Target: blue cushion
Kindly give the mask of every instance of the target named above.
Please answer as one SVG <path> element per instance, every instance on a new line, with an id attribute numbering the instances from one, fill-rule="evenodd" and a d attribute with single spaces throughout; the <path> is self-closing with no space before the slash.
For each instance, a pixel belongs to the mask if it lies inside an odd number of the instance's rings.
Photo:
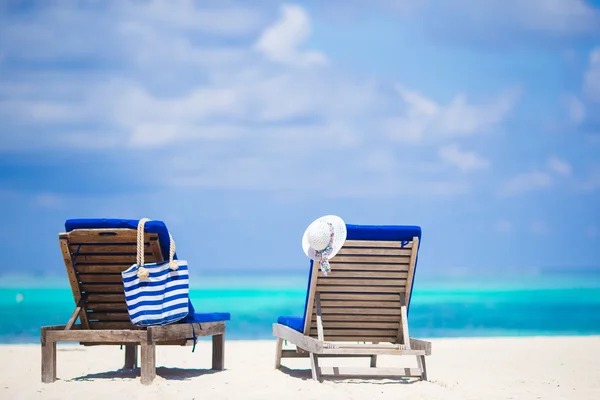
<path id="1" fill-rule="evenodd" d="M 281 316 L 277 319 L 277 323 L 280 324 L 287 326 L 297 331 L 302 332 L 304 331 L 304 317 L 285 316 Z"/>
<path id="2" fill-rule="evenodd" d="M 67 232 L 77 229 L 133 229 L 137 230 L 139 220 L 123 219 L 108 219 L 102 218 L 100 219 L 70 219 L 65 222 L 65 228 Z M 213 322 L 230 320 L 230 313 L 224 313 L 220 312 L 212 313 L 196 313 L 190 299 L 189 304 L 189 312 L 188 316 L 181 320 L 182 323 L 188 323 L 192 322 L 201 323 Z M 162 253 L 168 256 L 170 243 L 169 234 L 166 224 L 162 221 L 154 220 L 145 222 L 144 231 L 158 234 Z M 177 260 L 177 254 L 173 257 Z"/>
<path id="3" fill-rule="evenodd" d="M 200 323 L 206 323 L 211 322 L 226 321 L 230 320 L 230 313 L 218 312 L 211 313 L 196 313 L 190 314 L 181 322 L 188 323 L 193 323 L 191 322 Z"/>
<path id="4" fill-rule="evenodd" d="M 419 238 L 419 248 L 421 241 L 421 228 L 417 226 L 376 225 L 354 225 L 346 224 L 347 230 L 347 240 L 366 240 L 389 241 L 395 241 L 406 242 L 411 241 L 415 237 Z M 306 314 L 313 267 L 313 261 L 310 259 L 309 277 L 306 297 L 305 299 L 304 316 L 298 317 L 282 316 L 278 318 L 277 322 L 300 332 L 304 332 L 304 323 Z M 416 271 L 416 260 L 415 262 L 415 273 Z M 413 274 L 413 280 L 413 284 L 415 274 Z M 410 306 L 410 297 L 408 300 Z"/>
<path id="5" fill-rule="evenodd" d="M 347 225 L 347 240 L 366 240 L 389 241 L 411 241 L 415 237 L 421 238 L 421 228 L 417 226 L 406 226 L 384 225 Z"/>
<path id="6" fill-rule="evenodd" d="M 102 218 L 98 219 L 70 219 L 65 222 L 66 233 L 76 229 L 132 229 L 137 230 L 137 227 L 139 220 L 123 219 L 109 219 Z M 162 254 L 163 252 L 164 257 L 168 257 L 169 253 L 170 242 L 168 229 L 163 221 L 152 220 L 145 223 L 144 228 L 145 232 L 158 233 Z M 177 260 L 177 254 L 173 257 Z"/>

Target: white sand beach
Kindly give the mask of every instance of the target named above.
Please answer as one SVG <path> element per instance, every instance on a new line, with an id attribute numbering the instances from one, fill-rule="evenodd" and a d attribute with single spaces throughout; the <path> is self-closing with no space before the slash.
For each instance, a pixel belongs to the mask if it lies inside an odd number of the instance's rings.
<path id="1" fill-rule="evenodd" d="M 139 370 L 121 370 L 125 352 L 117 346 L 85 347 L 77 345 L 59 345 L 57 359 L 57 382 L 43 385 L 40 380 L 40 347 L 36 345 L 0 345 L 0 399 L 63 399 L 70 398 L 101 399 L 212 399 L 287 399 L 292 400 L 393 399 L 583 399 L 600 400 L 600 336 L 590 337 L 540 337 L 461 339 L 433 339 L 433 355 L 428 358 L 429 381 L 409 383 L 387 379 L 327 379 L 322 383 L 310 380 L 309 359 L 284 359 L 284 364 L 301 370 L 274 370 L 275 341 L 226 341 L 226 371 L 210 371 L 211 353 L 210 342 L 200 341 L 193 354 L 190 347 L 160 347 L 157 351 L 158 376 L 150 387 L 139 383 Z M 414 357 L 394 358 L 379 356 L 379 366 L 414 366 Z M 321 365 L 368 365 L 368 359 L 322 359 Z"/>

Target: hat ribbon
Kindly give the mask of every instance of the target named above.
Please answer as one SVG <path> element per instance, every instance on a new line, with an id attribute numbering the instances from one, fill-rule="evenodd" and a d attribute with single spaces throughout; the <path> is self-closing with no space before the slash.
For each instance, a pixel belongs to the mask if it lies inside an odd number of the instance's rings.
<path id="1" fill-rule="evenodd" d="M 320 258 L 319 263 L 320 261 L 321 270 L 325 276 L 330 272 L 330 268 L 329 257 L 333 250 L 333 244 L 335 235 L 333 226 L 331 223 L 327 222 L 329 226 L 330 230 L 330 239 L 326 247 L 322 250 L 316 252 L 316 257 Z"/>

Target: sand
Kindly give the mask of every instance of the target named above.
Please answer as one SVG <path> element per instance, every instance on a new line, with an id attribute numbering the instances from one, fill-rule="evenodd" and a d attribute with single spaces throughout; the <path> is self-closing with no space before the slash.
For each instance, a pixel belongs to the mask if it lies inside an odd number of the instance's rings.
<path id="1" fill-rule="evenodd" d="M 139 370 L 120 370 L 125 352 L 117 346 L 86 347 L 59 343 L 57 359 L 57 382 L 43 385 L 40 381 L 40 348 L 36 345 L 0 345 L 0 399 L 169 399 L 279 399 L 283 400 L 318 399 L 323 400 L 362 399 L 561 399 L 600 399 L 600 337 L 529 337 L 521 338 L 433 339 L 433 355 L 428 358 L 429 381 L 409 383 L 388 379 L 327 379 L 322 384 L 311 380 L 308 359 L 285 359 L 283 364 L 300 370 L 274 370 L 275 341 L 226 341 L 226 371 L 210 371 L 210 342 L 201 341 L 193 354 L 190 347 L 160 347 L 157 352 L 158 378 L 148 387 L 139 383 Z M 379 357 L 380 366 L 415 366 L 414 357 Z M 323 359 L 321 365 L 368 365 L 368 359 Z"/>

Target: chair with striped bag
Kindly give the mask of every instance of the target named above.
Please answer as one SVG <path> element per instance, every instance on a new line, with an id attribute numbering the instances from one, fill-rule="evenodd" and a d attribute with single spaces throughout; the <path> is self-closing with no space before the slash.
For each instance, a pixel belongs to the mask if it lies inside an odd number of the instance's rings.
<path id="1" fill-rule="evenodd" d="M 65 222 L 66 232 L 59 234 L 59 242 L 75 303 L 75 309 L 66 325 L 41 327 L 42 361 L 42 382 L 49 383 L 56 381 L 56 342 L 78 342 L 84 345 L 125 345 L 125 368 L 135 368 L 137 364 L 137 347 L 140 346 L 141 364 L 141 383 L 150 384 L 156 376 L 156 345 L 180 345 L 195 344 L 198 336 L 212 336 L 212 370 L 224 370 L 224 360 L 225 322 L 231 318 L 227 312 L 197 313 L 189 299 L 187 263 L 177 259 L 174 243 L 164 222 L 154 220 L 146 222 L 138 240 L 139 220 L 105 219 L 72 219 Z M 167 263 L 163 255 L 170 255 Z"/>

